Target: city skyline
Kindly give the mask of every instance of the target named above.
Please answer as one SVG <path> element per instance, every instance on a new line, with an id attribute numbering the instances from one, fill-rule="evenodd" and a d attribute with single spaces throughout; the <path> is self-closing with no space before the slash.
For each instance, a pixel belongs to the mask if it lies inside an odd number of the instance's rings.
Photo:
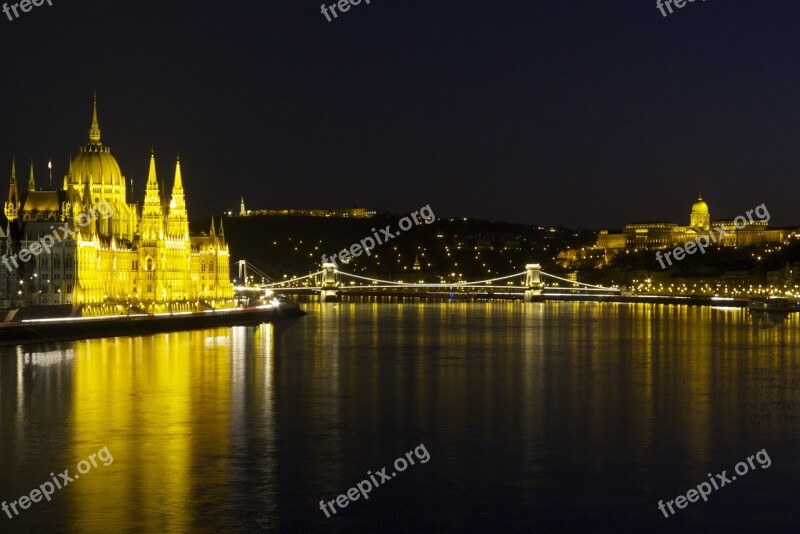
<path id="1" fill-rule="evenodd" d="M 476 2 L 375 3 L 327 23 L 316 4 L 263 5 L 234 1 L 226 24 L 220 26 L 218 4 L 199 0 L 190 11 L 180 4 L 161 5 L 156 13 L 130 4 L 112 6 L 92 0 L 37 9 L 3 25 L 0 42 L 16 53 L 6 55 L 6 71 L 25 83 L 5 86 L 4 130 L 0 134 L 4 170 L 15 153 L 19 162 L 33 157 L 41 177 L 51 156 L 56 170 L 65 173 L 69 147 L 79 140 L 82 116 L 73 104 L 96 92 L 108 127 L 104 133 L 139 189 L 146 182 L 147 164 L 139 156 L 154 146 L 159 153 L 182 155 L 187 171 L 203 186 L 194 198 L 198 213 L 235 210 L 243 194 L 253 206 L 310 208 L 361 205 L 399 213 L 430 202 L 442 215 L 572 227 L 620 227 L 629 220 L 678 219 L 681 199 L 702 190 L 722 214 L 735 214 L 745 206 L 765 203 L 773 209 L 776 225 L 792 224 L 800 160 L 795 149 L 800 106 L 794 97 L 800 82 L 796 61 L 782 51 L 791 48 L 800 11 L 789 3 L 764 8 L 747 2 L 705 3 L 701 9 L 680 9 L 665 19 L 650 3 L 580 3 L 578 7 L 512 2 L 490 9 Z M 150 40 L 99 39 L 97 45 L 73 37 L 75 27 L 90 28 L 89 35 L 148 33 Z M 69 78 L 70 84 L 48 83 Z"/>

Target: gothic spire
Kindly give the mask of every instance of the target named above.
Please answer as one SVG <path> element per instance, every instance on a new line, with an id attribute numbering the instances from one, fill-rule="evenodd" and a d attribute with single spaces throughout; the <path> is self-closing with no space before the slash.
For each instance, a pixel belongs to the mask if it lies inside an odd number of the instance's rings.
<path id="1" fill-rule="evenodd" d="M 93 98 L 93 113 L 92 122 L 89 134 L 90 143 L 95 144 L 100 144 L 100 140 L 101 136 L 97 114 L 97 110 L 96 91 Z"/>
<path id="2" fill-rule="evenodd" d="M 28 190 L 31 191 L 35 191 L 36 183 L 35 185 L 34 171 L 34 167 L 33 158 L 31 161 L 30 174 L 30 176 L 28 186 Z"/>

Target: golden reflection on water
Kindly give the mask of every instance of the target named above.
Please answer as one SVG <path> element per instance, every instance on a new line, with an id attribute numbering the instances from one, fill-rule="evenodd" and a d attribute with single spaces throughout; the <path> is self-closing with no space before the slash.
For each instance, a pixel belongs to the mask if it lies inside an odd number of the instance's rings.
<path id="1" fill-rule="evenodd" d="M 68 454 L 77 463 L 106 445 L 115 462 L 107 468 L 100 464 L 63 492 L 72 513 L 82 528 L 102 532 L 115 531 L 121 524 L 136 525 L 141 532 L 176 532 L 188 530 L 193 521 L 193 502 L 222 503 L 229 498 L 230 459 L 237 446 L 235 440 L 242 439 L 248 380 L 262 388 L 259 394 L 266 428 L 271 429 L 273 326 L 261 325 L 251 340 L 246 338 L 246 328 L 170 333 L 150 337 L 86 340 L 75 344 L 71 421 L 71 447 Z M 202 498 L 197 499 L 198 488 L 202 488 Z"/>
<path id="2" fill-rule="evenodd" d="M 320 315 L 315 327 L 325 348 L 325 382 L 338 430 L 349 420 L 341 411 L 341 397 L 355 394 L 366 411 L 379 404 L 390 404 L 388 416 L 405 425 L 409 407 L 428 407 L 413 413 L 414 425 L 424 428 L 434 425 L 463 439 L 465 429 L 470 438 L 492 440 L 508 429 L 503 417 L 514 417 L 524 466 L 536 466 L 543 449 L 565 448 L 593 452 L 585 461 L 600 467 L 618 459 L 620 450 L 629 450 L 642 465 L 656 465 L 665 442 L 687 451 L 692 459 L 704 464 L 721 437 L 735 442 L 743 424 L 759 417 L 751 406 L 766 396 L 800 404 L 797 388 L 773 387 L 763 380 L 798 371 L 794 354 L 800 340 L 800 323 L 797 313 L 779 322 L 751 316 L 744 310 L 703 307 L 575 302 L 522 303 L 517 302 L 422 304 L 404 302 L 396 304 L 367 304 L 308 305 L 309 312 Z M 357 347 L 360 354 L 369 348 L 374 356 L 357 362 L 377 379 L 362 382 L 357 389 L 342 375 L 359 374 L 347 367 L 355 364 L 341 351 Z M 798 427 L 797 415 L 789 413 L 784 421 L 787 432 Z M 481 420 L 474 416 L 482 411 L 502 416 L 495 420 Z M 378 367 L 391 368 L 391 377 L 380 377 Z M 363 337 L 365 315 L 370 325 Z"/>
<path id="3" fill-rule="evenodd" d="M 568 458 L 597 472 L 628 459 L 639 468 L 643 486 L 651 482 L 647 466 L 664 465 L 664 450 L 685 451 L 694 480 L 703 480 L 715 451 L 759 433 L 759 447 L 768 447 L 772 439 L 800 435 L 798 414 L 771 403 L 800 403 L 797 385 L 800 317 L 796 314 L 777 324 L 749 316 L 745 310 L 680 306 L 552 302 L 526 304 L 512 301 L 487 303 L 307 304 L 308 315 L 278 337 L 272 325 L 75 342 L 61 358 L 45 351 L 35 357 L 18 348 L 10 376 L 3 376 L 3 429 L 11 428 L 14 458 L 34 439 L 31 422 L 53 411 L 67 427 L 65 465 L 49 464 L 48 469 L 71 467 L 106 445 L 115 460 L 111 467 L 96 467 L 58 496 L 68 502 L 66 523 L 83 532 L 113 532 L 128 524 L 143 532 L 174 532 L 244 524 L 270 526 L 293 500 L 319 498 L 351 486 L 355 477 L 392 457 L 403 440 L 416 440 L 451 452 L 436 469 L 468 481 L 515 479 L 523 472 L 532 486 L 560 475 L 551 460 Z M 63 391 L 61 404 L 47 396 L 49 389 Z M 242 507 L 249 507 L 246 522 L 239 524 Z M 15 492 L 30 485 L 16 481 Z"/>

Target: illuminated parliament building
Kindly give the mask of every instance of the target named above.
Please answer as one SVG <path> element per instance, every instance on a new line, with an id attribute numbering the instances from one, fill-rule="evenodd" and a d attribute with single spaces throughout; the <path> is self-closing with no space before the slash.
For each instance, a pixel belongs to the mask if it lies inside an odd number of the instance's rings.
<path id="1" fill-rule="evenodd" d="M 136 312 L 183 311 L 233 306 L 234 301 L 233 287 L 229 275 L 229 252 L 221 220 L 217 231 L 213 218 L 207 235 L 190 236 L 188 216 L 180 165 L 177 161 L 171 196 L 160 189 L 156 173 L 155 155 L 151 153 L 148 177 L 143 205 L 128 202 L 126 180 L 109 147 L 102 143 L 95 100 L 88 142 L 71 161 L 61 189 L 44 190 L 37 187 L 32 166 L 26 191 L 19 190 L 15 165 L 12 161 L 8 199 L 4 207 L 5 220 L 0 230 L 0 306 L 11 307 L 31 305 L 71 305 L 83 315 L 100 315 Z M 97 213 L 100 206 L 106 209 L 102 217 L 89 218 L 86 214 Z M 41 243 L 51 243 L 49 252 L 42 250 Z"/>

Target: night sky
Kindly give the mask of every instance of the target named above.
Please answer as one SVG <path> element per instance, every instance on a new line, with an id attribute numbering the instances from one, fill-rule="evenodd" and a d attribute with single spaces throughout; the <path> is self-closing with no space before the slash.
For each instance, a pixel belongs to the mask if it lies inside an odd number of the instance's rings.
<path id="1" fill-rule="evenodd" d="M 465 216 L 517 222 L 587 228 L 618 227 L 630 221 L 665 220 L 687 224 L 690 206 L 699 191 L 709 203 L 713 218 L 733 217 L 765 202 L 776 225 L 800 224 L 798 208 L 800 161 L 800 2 L 785 0 L 698 0 L 664 18 L 652 0 L 495 1 L 453 0 L 375 0 L 355 6 L 330 24 L 320 12 L 320 0 L 222 1 L 52 0 L 11 22 L 0 12 L 3 82 L 0 86 L 0 190 L 5 200 L 11 155 L 16 154 L 22 182 L 27 182 L 27 160 L 34 158 L 39 186 L 47 185 L 47 158 L 54 157 L 54 181 L 60 185 L 71 154 L 87 141 L 93 90 L 97 90 L 102 135 L 129 179 L 134 178 L 136 201 L 142 199 L 151 145 L 155 146 L 160 176 L 171 188 L 176 154 L 180 152 L 191 218 L 237 209 L 242 194 L 249 208 L 331 208 L 359 206 L 404 213 L 429 204 L 438 216 Z"/>

